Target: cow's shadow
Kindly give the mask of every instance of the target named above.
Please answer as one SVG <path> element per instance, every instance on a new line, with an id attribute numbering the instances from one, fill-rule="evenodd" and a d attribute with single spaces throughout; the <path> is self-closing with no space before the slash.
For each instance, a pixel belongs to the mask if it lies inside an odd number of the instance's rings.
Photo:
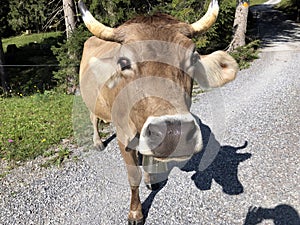
<path id="1" fill-rule="evenodd" d="M 247 141 L 245 141 L 244 145 L 239 147 L 235 147 L 227 145 L 225 146 L 221 146 L 208 126 L 202 123 L 199 118 L 199 125 L 201 130 L 203 142 L 203 150 L 193 156 L 188 162 L 183 165 L 170 165 L 173 167 L 179 167 L 183 171 L 190 172 L 195 171 L 191 178 L 193 180 L 196 187 L 201 190 L 207 190 L 211 189 L 212 181 L 213 180 L 221 186 L 224 193 L 231 195 L 237 195 L 243 192 L 243 186 L 238 178 L 238 164 L 252 157 L 250 153 L 238 153 L 237 151 L 247 147 Z M 151 192 L 147 199 L 142 203 L 144 217 L 147 218 L 149 210 L 156 195 L 167 184 L 167 180 L 160 182 L 160 189 Z"/>
<path id="2" fill-rule="evenodd" d="M 277 225 L 299 225 L 300 223 L 300 218 L 298 213 L 292 206 L 284 204 L 281 204 L 273 208 L 251 207 L 250 207 L 245 220 L 244 225 L 255 225 L 260 223 L 264 220 L 273 220 L 274 224 Z"/>
<path id="3" fill-rule="evenodd" d="M 195 171 L 195 174 L 193 174 L 192 179 L 197 187 L 201 190 L 208 190 L 211 188 L 212 180 L 215 180 L 218 184 L 222 186 L 223 192 L 230 195 L 235 195 L 239 194 L 243 192 L 243 187 L 241 183 L 238 178 L 238 164 L 252 157 L 250 153 L 238 153 L 238 150 L 246 148 L 248 143 L 249 142 L 245 141 L 244 145 L 239 147 L 235 147 L 227 145 L 223 146 L 216 140 L 214 134 L 212 133 L 210 128 L 199 120 L 199 123 L 202 135 L 203 143 L 203 150 L 193 156 L 181 169 L 182 170 L 188 172 Z"/>

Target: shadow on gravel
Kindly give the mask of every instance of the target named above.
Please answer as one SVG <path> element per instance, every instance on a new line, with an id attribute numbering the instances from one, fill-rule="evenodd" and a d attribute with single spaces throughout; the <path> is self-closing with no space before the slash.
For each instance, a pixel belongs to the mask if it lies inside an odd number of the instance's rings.
<path id="1" fill-rule="evenodd" d="M 149 195 L 146 200 L 142 203 L 142 210 L 144 218 L 145 220 L 148 216 L 148 214 L 155 197 L 158 193 L 158 192 L 164 188 L 167 183 L 167 180 L 165 180 L 159 183 L 160 184 L 158 189 L 157 190 L 153 190 Z"/>
<path id="2" fill-rule="evenodd" d="M 210 190 L 213 178 L 218 184 L 222 186 L 223 192 L 230 195 L 237 195 L 243 192 L 243 186 L 238 178 L 238 164 L 252 157 L 250 153 L 237 153 L 238 150 L 246 148 L 248 143 L 246 141 L 243 146 L 238 147 L 228 146 L 221 146 L 219 142 L 216 140 L 214 135 L 209 127 L 200 121 L 200 128 L 202 133 L 203 143 L 203 151 L 200 152 L 194 155 L 190 160 L 181 170 L 188 172 L 195 171 L 195 174 L 191 177 L 197 188 L 201 190 Z M 203 159 L 203 155 L 208 152 L 217 152 L 216 156 L 208 167 L 203 170 L 199 170 L 200 163 Z"/>
<path id="3" fill-rule="evenodd" d="M 260 223 L 264 220 L 273 220 L 274 224 L 277 225 L 299 225 L 300 223 L 300 218 L 298 212 L 292 207 L 288 205 L 282 204 L 273 208 L 251 207 L 250 207 L 245 220 L 244 225 L 255 225 Z"/>
<path id="4" fill-rule="evenodd" d="M 266 47 L 270 46 L 273 42 L 296 42 L 300 41 L 300 26 L 287 19 L 287 16 L 283 13 L 277 10 L 273 9 L 273 5 L 262 4 L 257 6 L 250 7 L 250 12 L 249 16 L 253 23 L 255 30 L 251 31 L 255 36 L 263 40 L 262 47 Z"/>
<path id="5" fill-rule="evenodd" d="M 182 166 L 177 164 L 169 165 L 169 168 L 179 167 L 183 171 L 187 172 L 196 171 L 191 178 L 194 182 L 197 188 L 201 190 L 210 190 L 213 178 L 218 184 L 222 186 L 223 192 L 230 195 L 237 195 L 243 192 L 243 186 L 238 178 L 238 164 L 252 157 L 250 153 L 237 153 L 238 150 L 247 148 L 247 140 L 243 146 L 238 147 L 228 146 L 221 146 L 219 142 L 216 140 L 214 135 L 209 127 L 201 122 L 198 117 L 203 141 L 203 150 L 196 154 L 186 163 Z M 147 217 L 150 209 L 155 197 L 160 190 L 162 190 L 167 183 L 167 179 L 159 183 L 159 188 L 156 190 L 151 192 L 147 198 L 142 204 L 143 213 L 145 220 Z M 200 170 L 202 161 L 204 157 L 202 156 L 207 153 L 212 156 L 210 164 L 204 170 Z"/>
<path id="6" fill-rule="evenodd" d="M 103 142 L 104 146 L 107 147 L 107 146 L 110 142 L 116 138 L 116 133 L 114 133 L 104 141 Z"/>

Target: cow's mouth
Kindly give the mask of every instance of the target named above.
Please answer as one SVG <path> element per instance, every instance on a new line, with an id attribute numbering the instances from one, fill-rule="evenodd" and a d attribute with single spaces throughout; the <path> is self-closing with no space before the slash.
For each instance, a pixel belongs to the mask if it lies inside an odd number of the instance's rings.
<path id="1" fill-rule="evenodd" d="M 165 158 L 157 157 L 154 156 L 153 158 L 158 161 L 163 162 L 170 162 L 172 161 L 181 162 L 189 160 L 192 156 L 193 155 L 188 155 L 190 156 L 185 156 L 169 157 Z"/>
<path id="2" fill-rule="evenodd" d="M 173 163 L 178 164 L 179 168 L 182 164 L 183 163 L 184 164 L 192 157 L 190 156 L 185 156 L 173 158 L 159 158 L 152 156 L 148 156 L 144 155 L 143 158 L 142 163 L 143 169 L 147 172 L 152 174 L 157 173 L 164 173 L 170 171 L 174 165 Z"/>

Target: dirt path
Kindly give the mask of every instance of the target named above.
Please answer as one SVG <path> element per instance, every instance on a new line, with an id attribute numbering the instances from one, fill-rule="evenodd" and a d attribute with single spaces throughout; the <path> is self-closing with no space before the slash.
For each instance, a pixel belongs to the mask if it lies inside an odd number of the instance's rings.
<path id="1" fill-rule="evenodd" d="M 288 20 L 285 15 L 277 10 L 273 9 L 273 5 L 281 1 L 279 0 L 271 0 L 263 4 L 251 8 L 251 10 L 257 23 L 255 34 L 257 36 L 263 41 L 262 43 L 263 51 L 273 51 L 300 50 L 300 25 L 292 21 Z"/>

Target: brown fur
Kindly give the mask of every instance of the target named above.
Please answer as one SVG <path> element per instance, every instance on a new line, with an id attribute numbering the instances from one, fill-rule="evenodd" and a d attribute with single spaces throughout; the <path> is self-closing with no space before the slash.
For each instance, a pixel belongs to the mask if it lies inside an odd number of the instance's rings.
<path id="1" fill-rule="evenodd" d="M 184 55 L 193 53 L 194 44 L 189 37 L 192 33 L 191 26 L 178 21 L 172 17 L 164 14 L 145 17 L 138 17 L 128 21 L 116 29 L 116 34 L 123 43 L 104 41 L 94 37 L 90 38 L 85 44 L 80 69 L 80 80 L 82 96 L 91 113 L 91 119 L 94 125 L 94 142 L 102 150 L 103 144 L 98 136 L 97 126 L 98 118 L 108 122 L 114 122 L 117 127 L 122 128 L 117 131 L 120 149 L 126 165 L 132 194 L 128 219 L 134 223 L 142 221 L 143 217 L 138 187 L 142 176 L 138 163 L 136 151 L 126 151 L 126 147 L 136 134 L 140 133 L 143 125 L 149 116 L 158 116 L 190 113 L 193 79 L 182 70 L 180 63 L 191 60 Z M 158 61 L 138 62 L 132 66 L 131 71 L 122 72 L 118 67 L 116 58 L 121 48 L 128 44 L 154 39 L 163 43 L 159 48 L 159 53 L 165 56 L 178 61 L 176 67 Z M 223 52 L 203 58 L 203 65 L 199 67 L 200 74 L 196 75 L 195 80 L 204 82 L 206 86 L 211 87 L 220 86 L 234 78 L 237 70 L 236 62 L 230 56 Z M 150 58 L 155 58 L 156 51 L 147 46 L 142 46 L 146 49 L 142 53 L 138 49 L 131 49 L 135 56 L 150 54 Z M 167 42 L 175 44 L 181 51 L 177 52 L 168 45 L 162 45 Z M 155 84 L 151 83 L 152 77 L 162 78 L 162 82 Z M 132 84 L 137 85 L 136 89 L 125 89 Z M 133 102 L 137 97 L 141 97 L 139 101 Z M 167 55 L 175 51 L 175 56 Z M 93 71 L 93 67 L 100 71 Z M 145 83 L 138 83 L 141 79 Z M 147 173 L 147 180 L 151 179 Z M 122 124 L 128 124 L 128 128 Z M 116 114 L 112 115 L 113 109 Z M 147 78 L 151 78 L 148 82 Z"/>
<path id="2" fill-rule="evenodd" d="M 129 38 L 133 33 L 135 37 L 138 33 L 138 40 L 164 40 L 169 37 L 174 37 L 174 33 L 175 34 L 179 33 L 187 37 L 189 37 L 193 34 L 193 30 L 190 25 L 179 21 L 173 17 L 169 15 L 165 14 L 157 14 L 150 16 L 139 16 L 130 20 L 129 20 L 122 25 L 117 28 L 115 32 L 116 39 L 122 40 L 122 43 L 128 43 Z M 133 29 L 136 32 L 132 32 Z"/>

